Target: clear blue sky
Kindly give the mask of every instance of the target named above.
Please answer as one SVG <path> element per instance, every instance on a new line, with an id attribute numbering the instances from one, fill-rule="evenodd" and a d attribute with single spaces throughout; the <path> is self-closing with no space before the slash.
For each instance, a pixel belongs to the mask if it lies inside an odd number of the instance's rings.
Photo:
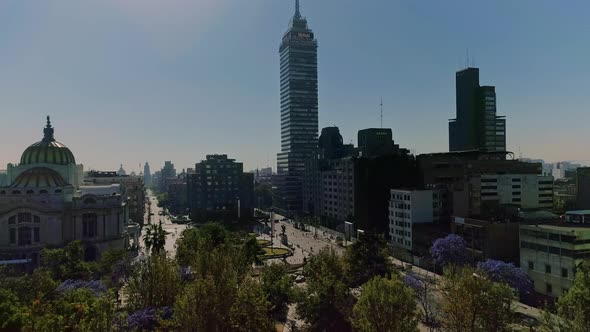
<path id="1" fill-rule="evenodd" d="M 17 162 L 23 149 L 41 138 L 46 113 L 52 116 L 58 140 L 68 145 L 85 168 L 118 169 L 119 162 L 136 171 L 140 162 L 149 161 L 153 169 L 161 167 L 164 160 L 172 160 L 178 168 L 190 167 L 210 153 L 225 153 L 245 163 L 247 169 L 269 164 L 275 167 L 275 156 L 279 148 L 279 79 L 278 46 L 293 12 L 294 0 L 82 0 L 42 1 L 2 0 L 0 6 L 0 101 L 1 116 L 0 163 Z M 590 1 L 487 1 L 301 0 L 301 10 L 319 40 L 319 94 L 320 126 L 339 125 L 346 141 L 356 141 L 357 129 L 379 126 L 379 98 L 384 97 L 384 126 L 393 128 L 395 141 L 419 153 L 448 150 L 447 119 L 455 117 L 454 71 L 464 67 L 467 48 L 481 71 L 481 84 L 497 86 L 498 114 L 507 116 L 507 137 L 509 150 L 548 160 L 590 160 L 590 18 Z"/>

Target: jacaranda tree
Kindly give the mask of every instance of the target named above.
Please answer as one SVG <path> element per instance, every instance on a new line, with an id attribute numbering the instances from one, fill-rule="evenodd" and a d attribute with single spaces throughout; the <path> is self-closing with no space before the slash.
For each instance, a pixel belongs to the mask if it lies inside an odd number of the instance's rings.
<path id="1" fill-rule="evenodd" d="M 533 285 L 527 274 L 521 269 L 515 266 L 514 264 L 496 260 L 489 259 L 477 264 L 478 269 L 485 272 L 492 281 L 509 284 L 508 285 L 516 291 L 521 295 L 529 294 L 533 289 Z"/>
<path id="2" fill-rule="evenodd" d="M 445 237 L 435 240 L 430 250 L 431 255 L 435 263 L 441 267 L 454 266 L 462 266 L 466 264 L 470 261 L 470 257 L 467 251 L 466 242 L 462 237 L 452 234 Z"/>

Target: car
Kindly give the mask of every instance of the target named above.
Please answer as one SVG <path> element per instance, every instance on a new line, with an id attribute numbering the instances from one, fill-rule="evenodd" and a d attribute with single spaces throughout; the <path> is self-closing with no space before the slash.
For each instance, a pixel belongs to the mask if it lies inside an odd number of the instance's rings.
<path id="1" fill-rule="evenodd" d="M 305 282 L 306 279 L 305 278 L 303 275 L 300 275 L 296 277 L 295 280 L 296 283 L 301 283 Z"/>

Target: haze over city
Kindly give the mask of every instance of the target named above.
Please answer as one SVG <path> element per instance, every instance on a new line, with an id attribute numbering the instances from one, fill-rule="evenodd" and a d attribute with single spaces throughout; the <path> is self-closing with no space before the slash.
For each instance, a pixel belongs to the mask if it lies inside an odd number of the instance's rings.
<path id="1" fill-rule="evenodd" d="M 0 2 L 0 106 L 3 110 L 0 164 L 18 161 L 22 149 L 41 138 L 46 114 L 51 115 L 56 139 L 67 144 L 86 169 L 117 169 L 121 162 L 129 172 L 147 160 L 157 168 L 166 160 L 173 160 L 178 169 L 190 167 L 210 153 L 225 153 L 245 163 L 245 169 L 276 165 L 276 154 L 279 150 L 279 44 L 293 10 L 293 2 L 272 0 L 126 1 L 110 0 L 90 2 L 69 1 L 33 3 L 13 0 Z M 455 117 L 455 72 L 470 63 L 480 68 L 482 84 L 496 86 L 498 114 L 507 117 L 507 149 L 523 156 L 551 161 L 568 160 L 590 160 L 587 144 L 590 103 L 587 98 L 590 49 L 584 41 L 590 33 L 589 4 L 583 1 L 570 1 L 567 6 L 552 1 L 440 2 L 324 0 L 302 2 L 302 11 L 318 39 L 319 127 L 338 125 L 346 143 L 355 142 L 357 129 L 379 126 L 379 101 L 383 97 L 384 111 L 383 127 L 392 128 L 395 141 L 418 153 L 448 150 L 448 119 Z"/>

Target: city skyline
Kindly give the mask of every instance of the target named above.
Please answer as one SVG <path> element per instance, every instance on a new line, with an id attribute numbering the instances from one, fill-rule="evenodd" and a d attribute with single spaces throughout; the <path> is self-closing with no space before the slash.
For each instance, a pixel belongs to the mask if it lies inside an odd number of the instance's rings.
<path id="1" fill-rule="evenodd" d="M 104 2 L 88 5 L 65 1 L 58 4 L 28 4 L 12 1 L 0 3 L 0 31 L 6 43 L 0 46 L 0 65 L 5 73 L 0 79 L 0 107 L 4 108 L 0 169 L 19 160 L 22 149 L 41 138 L 40 128 L 49 113 L 57 130 L 56 139 L 69 146 L 86 169 L 117 169 L 121 162 L 129 173 L 147 160 L 156 172 L 166 160 L 172 160 L 178 169 L 192 167 L 210 153 L 225 153 L 244 163 L 246 169 L 276 165 L 275 154 L 280 150 L 277 46 L 294 9 L 294 1 L 204 1 L 194 2 L 175 0 L 162 10 L 156 1 Z M 589 5 L 576 1 L 566 8 L 538 1 L 474 5 L 467 2 L 411 4 L 377 1 L 373 3 L 302 1 L 303 12 L 321 43 L 318 64 L 320 128 L 333 125 L 340 127 L 346 144 L 355 139 L 357 130 L 379 126 L 379 98 L 384 99 L 384 127 L 393 129 L 393 139 L 418 153 L 448 151 L 447 120 L 455 116 L 454 73 L 464 67 L 467 48 L 473 63 L 482 70 L 482 81 L 495 85 L 498 98 L 498 113 L 507 116 L 507 149 L 518 155 L 550 161 L 590 159 L 584 143 L 590 138 L 584 129 L 590 105 L 584 95 L 590 88 L 583 74 L 589 72 L 588 48 L 575 43 L 589 33 L 590 24 L 583 19 Z M 470 31 L 460 26 L 475 25 Z M 373 38 L 359 38 L 369 33 Z M 475 17 L 485 11 L 487 16 Z"/>

